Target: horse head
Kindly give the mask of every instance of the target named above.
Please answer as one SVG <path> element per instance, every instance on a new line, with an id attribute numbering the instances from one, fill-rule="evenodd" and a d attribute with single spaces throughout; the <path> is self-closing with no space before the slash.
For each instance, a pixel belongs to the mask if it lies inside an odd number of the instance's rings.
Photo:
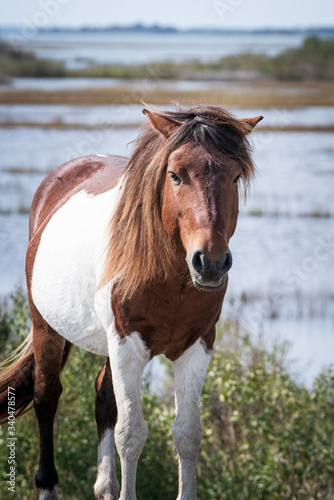
<path id="1" fill-rule="evenodd" d="M 166 115 L 144 110 L 153 128 L 160 133 L 169 144 L 171 152 L 168 157 L 162 200 L 162 221 L 168 236 L 182 245 L 186 255 L 186 260 L 193 283 L 198 289 L 218 291 L 224 287 L 227 274 L 232 265 L 232 256 L 229 246 L 229 241 L 235 231 L 238 215 L 238 186 L 242 178 L 247 181 L 254 170 L 249 154 L 246 136 L 263 117 L 258 117 L 249 119 L 237 120 L 225 111 L 217 112 L 218 107 L 208 107 L 192 114 L 177 114 L 177 120 L 170 114 Z"/>

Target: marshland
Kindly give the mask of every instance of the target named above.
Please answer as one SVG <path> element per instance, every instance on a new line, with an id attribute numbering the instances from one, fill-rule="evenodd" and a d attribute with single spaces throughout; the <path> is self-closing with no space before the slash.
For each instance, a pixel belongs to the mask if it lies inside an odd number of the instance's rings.
<path id="1" fill-rule="evenodd" d="M 246 195 L 240 192 L 240 212 L 237 230 L 230 245 L 234 260 L 222 317 L 219 345 L 204 393 L 206 428 L 203 459 L 200 463 L 200 498 L 332 498 L 334 485 L 327 480 L 333 476 L 333 437 L 327 428 L 327 417 L 333 414 L 333 373 L 329 368 L 334 362 L 334 140 L 334 39 L 327 35 L 308 36 L 301 33 L 220 34 L 132 32 L 128 33 L 61 32 L 45 30 L 23 39 L 4 34 L 0 50 L 0 249 L 1 339 L 15 346 L 30 323 L 24 296 L 25 285 L 24 263 L 28 237 L 29 209 L 35 190 L 48 172 L 69 159 L 88 154 L 103 153 L 129 156 L 145 117 L 141 112 L 144 102 L 169 110 L 176 104 L 211 103 L 225 106 L 238 117 L 265 116 L 251 137 L 257 174 Z M 156 398 L 169 393 L 169 368 L 153 367 L 146 377 L 146 415 L 156 435 L 160 435 L 159 449 L 147 448 L 138 477 L 144 492 L 148 487 L 147 472 L 156 468 L 152 455 L 163 457 L 172 444 L 164 428 L 172 419 L 166 406 L 161 414 L 157 413 Z M 93 383 L 93 374 L 81 382 L 79 360 L 89 369 L 95 362 L 92 356 L 79 352 L 68 368 L 77 384 Z M 87 458 L 93 464 L 90 453 L 92 437 L 80 443 L 82 453 L 77 482 L 83 489 Z M 207 467 L 212 453 L 212 465 L 222 459 L 228 464 L 227 471 L 216 484 L 213 472 L 211 492 Z M 92 426 L 92 415 L 85 413 L 86 385 L 79 404 L 73 411 L 80 427 Z M 27 466 L 21 465 L 23 477 L 36 462 L 33 446 L 26 446 Z M 291 451 L 287 444 L 296 434 L 301 419 L 309 425 L 301 433 Z M 278 414 L 261 414 L 274 395 Z M 314 475 L 302 465 L 308 462 L 316 469 L 317 460 L 322 460 L 322 471 Z M 69 405 L 74 395 L 70 383 L 65 386 L 64 399 Z M 19 432 L 28 434 L 35 424 L 30 416 Z M 72 452 L 57 449 L 65 468 Z M 171 480 L 162 498 L 173 498 L 174 491 Z M 251 431 L 246 432 L 240 423 L 240 418 L 248 418 Z M 157 372 L 164 380 L 148 390 Z M 214 406 L 210 383 L 218 395 L 219 405 Z M 248 480 L 238 491 L 231 486 L 231 477 L 235 484 Z M 160 486 L 154 479 L 152 500 Z M 172 470 L 174 463 L 165 462 L 165 470 Z M 222 359 L 227 367 L 224 372 L 219 366 Z M 222 425 L 229 430 L 223 436 Z M 283 427 L 288 419 L 292 425 Z"/>

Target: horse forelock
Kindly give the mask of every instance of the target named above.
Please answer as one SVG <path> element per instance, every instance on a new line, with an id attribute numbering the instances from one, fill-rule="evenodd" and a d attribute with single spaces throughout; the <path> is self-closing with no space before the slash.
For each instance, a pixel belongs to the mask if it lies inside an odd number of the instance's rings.
<path id="1" fill-rule="evenodd" d="M 246 136 L 249 131 L 246 124 L 236 118 L 227 111 L 215 106 L 199 106 L 191 109 L 174 112 L 163 112 L 165 116 L 181 121 L 182 125 L 167 139 L 157 132 L 148 123 L 144 126 L 140 135 L 134 142 L 136 146 L 124 173 L 121 196 L 109 225 L 109 238 L 104 271 L 100 285 L 117 279 L 117 292 L 122 299 L 129 297 L 143 286 L 156 280 L 166 281 L 172 270 L 184 269 L 184 257 L 177 247 L 175 242 L 168 236 L 163 225 L 161 216 L 163 192 L 169 155 L 183 145 L 191 142 L 203 146 L 216 162 L 220 152 L 237 161 L 242 166 L 244 182 L 248 182 L 254 174 L 255 168 L 250 156 L 251 148 Z"/>

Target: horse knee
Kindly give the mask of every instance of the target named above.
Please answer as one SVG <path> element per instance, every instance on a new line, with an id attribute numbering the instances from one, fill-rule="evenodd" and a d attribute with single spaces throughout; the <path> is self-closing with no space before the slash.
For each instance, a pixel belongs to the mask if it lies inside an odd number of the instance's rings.
<path id="1" fill-rule="evenodd" d="M 173 441 L 177 452 L 179 456 L 183 458 L 187 458 L 195 460 L 197 457 L 202 437 L 202 427 L 201 422 L 199 417 L 195 419 L 190 420 L 184 420 L 176 417 L 173 423 L 172 427 L 172 431 Z"/>
<path id="2" fill-rule="evenodd" d="M 115 440 L 118 452 L 122 456 L 126 458 L 138 458 L 145 444 L 148 434 L 148 427 L 144 419 L 139 419 L 133 422 L 129 419 L 120 420 L 117 423 L 115 429 Z"/>

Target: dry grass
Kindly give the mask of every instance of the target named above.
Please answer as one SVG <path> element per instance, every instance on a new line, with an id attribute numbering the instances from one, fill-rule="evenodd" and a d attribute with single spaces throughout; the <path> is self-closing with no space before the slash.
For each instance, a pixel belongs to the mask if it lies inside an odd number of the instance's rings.
<path id="1" fill-rule="evenodd" d="M 298 217 L 303 218 L 332 218 L 333 214 L 329 211 L 317 210 L 317 209 L 306 212 L 299 212 L 295 213 L 278 211 L 264 211 L 261 209 L 252 209 L 244 214 L 244 216 L 257 217 L 285 218 L 294 218 Z"/>
<path id="2" fill-rule="evenodd" d="M 110 128 L 111 129 L 120 129 L 139 128 L 143 124 L 144 120 L 142 122 L 120 123 L 106 123 L 93 125 L 82 123 L 66 123 L 58 120 L 56 121 L 44 122 L 22 121 L 4 121 L 0 122 L 0 127 L 9 128 L 23 127 L 32 128 L 54 129 L 65 130 L 71 130 L 75 129 L 86 130 L 94 130 L 103 128 L 104 129 Z"/>
<path id="3" fill-rule="evenodd" d="M 185 104 L 204 103 L 218 104 L 224 106 L 238 106 L 246 108 L 259 107 L 263 108 L 272 107 L 282 107 L 289 108 L 301 106 L 320 105 L 334 105 L 334 82 L 313 82 L 287 83 L 268 81 L 260 81 L 258 82 L 238 82 L 227 89 L 215 89 L 182 91 L 160 87 L 150 89 L 145 86 L 121 87 L 60 90 L 56 91 L 35 90 L 9 90 L 0 92 L 0 104 L 58 104 L 81 105 L 134 104 L 139 104 L 144 101 L 157 105 L 166 105 L 174 101 L 178 101 Z"/>

